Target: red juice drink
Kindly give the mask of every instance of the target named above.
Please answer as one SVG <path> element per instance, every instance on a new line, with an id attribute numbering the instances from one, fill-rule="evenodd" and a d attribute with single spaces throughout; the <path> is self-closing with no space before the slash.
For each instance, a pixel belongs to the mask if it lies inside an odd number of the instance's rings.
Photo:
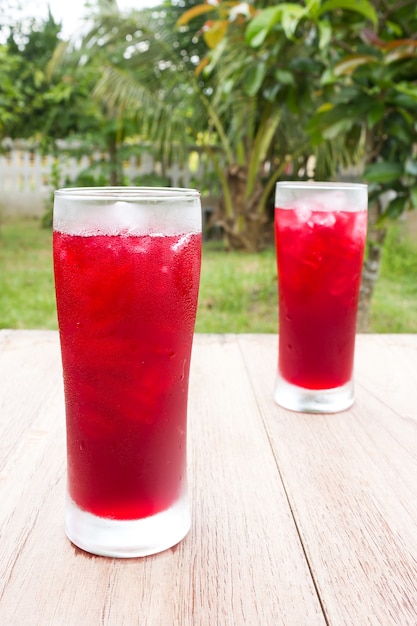
<path id="1" fill-rule="evenodd" d="M 186 454 L 188 380 L 198 292 L 201 255 L 201 216 L 198 193 L 186 190 L 109 189 L 63 190 L 56 193 L 54 223 L 54 267 L 66 406 L 68 487 L 66 523 L 68 537 L 77 545 L 91 552 L 116 556 L 136 556 L 156 552 L 178 542 L 189 531 Z"/>
<path id="2" fill-rule="evenodd" d="M 353 367 L 357 310 L 367 226 L 367 194 L 365 185 L 305 183 L 277 183 L 275 225 L 279 294 L 279 346 L 278 375 L 275 398 L 278 403 L 293 410 L 320 412 L 334 412 L 346 409 L 353 403 Z"/>

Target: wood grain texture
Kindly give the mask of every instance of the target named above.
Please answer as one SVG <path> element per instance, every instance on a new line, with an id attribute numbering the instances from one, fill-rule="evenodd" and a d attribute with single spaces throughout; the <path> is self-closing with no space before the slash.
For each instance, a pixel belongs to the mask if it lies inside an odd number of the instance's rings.
<path id="1" fill-rule="evenodd" d="M 350 626 L 358 624 L 416 626 L 417 620 L 417 336 L 358 336 L 356 358 L 356 402 L 351 410 L 335 415 L 307 415 L 287 411 L 275 405 L 272 399 L 277 353 L 277 345 L 270 336 L 240 336 L 239 343 L 276 458 L 291 507 L 329 624 Z"/>
<path id="2" fill-rule="evenodd" d="M 231 625 L 322 625 L 326 624 L 266 430 L 262 423 L 259 400 L 254 392 L 237 337 L 196 337 L 190 385 L 190 477 L 193 507 L 193 527 L 187 538 L 177 546 L 158 555 L 141 559 L 121 560 L 92 556 L 74 547 L 65 537 L 63 527 L 65 480 L 65 442 L 62 379 L 57 333 L 44 331 L 0 331 L 0 624 L 9 626 L 136 625 L 146 626 Z"/>

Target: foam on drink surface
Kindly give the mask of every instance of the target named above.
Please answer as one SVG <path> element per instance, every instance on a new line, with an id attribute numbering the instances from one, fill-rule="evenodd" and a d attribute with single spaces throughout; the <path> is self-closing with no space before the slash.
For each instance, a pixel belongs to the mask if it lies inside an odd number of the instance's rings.
<path id="1" fill-rule="evenodd" d="M 298 213 L 300 221 L 308 221 L 310 214 L 314 212 L 328 213 L 351 212 L 356 212 L 366 210 L 366 205 L 362 206 L 362 202 L 356 202 L 351 197 L 347 197 L 345 193 L 341 190 L 329 191 L 323 194 L 318 193 L 304 198 L 298 198 L 288 202 L 287 208 L 292 208 Z"/>
<path id="2" fill-rule="evenodd" d="M 281 228 L 297 229 L 304 226 L 309 229 L 322 228 L 333 228 L 337 224 L 345 224 L 353 239 L 362 239 L 366 233 L 367 218 L 366 205 L 362 202 L 360 197 L 352 199 L 347 197 L 343 191 L 337 189 L 333 192 L 319 193 L 302 198 L 288 199 L 284 206 L 277 205 L 284 210 L 280 215 Z M 288 219 L 285 219 L 285 210 L 289 210 Z M 355 214 L 355 218 L 353 221 L 347 216 Z M 291 215 L 295 215 L 295 221 Z"/>
<path id="3" fill-rule="evenodd" d="M 199 197 L 185 198 L 174 197 L 155 200 L 147 199 L 140 202 L 128 201 L 99 202 L 98 199 L 91 200 L 81 197 L 77 198 L 71 197 L 68 202 L 65 196 L 56 196 L 54 207 L 54 230 L 72 235 L 85 236 L 108 235 L 136 236 L 141 235 L 166 236 L 201 232 L 201 213 Z"/>

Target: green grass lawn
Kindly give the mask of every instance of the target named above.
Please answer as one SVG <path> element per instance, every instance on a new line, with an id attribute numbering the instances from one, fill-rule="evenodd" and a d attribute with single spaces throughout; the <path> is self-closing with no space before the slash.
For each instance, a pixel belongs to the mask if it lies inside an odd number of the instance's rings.
<path id="1" fill-rule="evenodd" d="M 277 331 L 277 280 L 274 251 L 270 249 L 259 254 L 247 254 L 235 252 L 224 252 L 219 245 L 205 244 L 203 250 L 199 303 L 196 325 L 196 331 L 213 333 L 236 332 L 272 333 Z"/>
<path id="2" fill-rule="evenodd" d="M 257 254 L 229 253 L 222 250 L 221 243 L 211 242 L 204 245 L 200 294 L 196 328 L 197 332 L 210 332 L 217 333 L 232 332 L 275 333 L 277 329 L 277 301 L 275 255 L 273 249 Z M 51 244 L 51 231 L 41 228 L 38 220 L 4 221 L 0 226 L 0 328 L 36 328 L 53 329 L 57 327 L 54 295 Z M 370 331 L 375 332 L 417 332 L 417 243 L 411 244 L 400 235 L 400 229 L 396 226 L 391 228 L 385 247 L 383 266 L 374 297 Z"/>
<path id="3" fill-rule="evenodd" d="M 50 230 L 40 228 L 40 222 L 36 220 L 20 220 L 0 224 L 0 328 L 36 328 L 53 329 L 57 327 L 54 293 L 51 242 L 52 235 Z"/>
<path id="4" fill-rule="evenodd" d="M 373 332 L 388 333 L 417 333 L 417 241 L 410 241 L 404 233 L 404 229 L 395 224 L 390 230 L 384 246 L 382 269 L 374 295 L 371 320 Z"/>

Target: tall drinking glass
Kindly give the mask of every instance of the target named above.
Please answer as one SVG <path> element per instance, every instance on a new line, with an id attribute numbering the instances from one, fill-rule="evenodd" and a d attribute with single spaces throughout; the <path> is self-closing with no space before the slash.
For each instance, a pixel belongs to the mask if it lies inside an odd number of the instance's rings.
<path id="1" fill-rule="evenodd" d="M 274 400 L 283 407 L 297 411 L 330 413 L 342 411 L 350 407 L 354 400 L 353 368 L 357 311 L 367 227 L 367 186 L 362 184 L 299 182 L 281 182 L 276 185 L 275 222 L 279 296 L 279 347 L 278 370 Z"/>
<path id="2" fill-rule="evenodd" d="M 67 536 L 74 544 L 91 553 L 120 557 L 133 557 L 156 553 L 177 544 L 187 533 L 190 526 L 186 461 L 188 380 L 199 284 L 201 252 L 201 210 L 199 193 L 193 190 L 168 188 L 109 188 L 62 189 L 55 192 L 53 246 L 56 295 L 64 380 L 67 438 L 67 496 L 65 522 Z"/>

